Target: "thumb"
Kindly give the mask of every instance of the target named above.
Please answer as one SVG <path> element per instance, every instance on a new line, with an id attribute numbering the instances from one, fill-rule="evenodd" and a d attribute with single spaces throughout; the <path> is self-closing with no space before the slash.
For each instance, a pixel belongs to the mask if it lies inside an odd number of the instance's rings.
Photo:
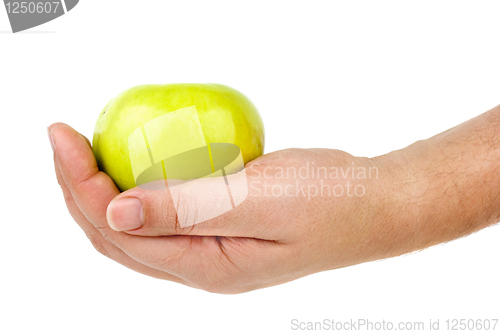
<path id="1" fill-rule="evenodd" d="M 247 216 L 241 213 L 248 209 L 247 201 L 249 202 L 246 171 L 242 169 L 239 173 L 227 176 L 223 175 L 186 181 L 176 180 L 166 180 L 156 181 L 131 189 L 120 194 L 111 201 L 107 209 L 107 219 L 109 224 L 114 230 L 127 232 L 132 234 L 150 236 L 160 236 L 180 234 L 230 236 L 239 235 L 249 230 L 245 226 L 245 220 L 240 218 Z M 238 224 L 230 216 L 236 213 L 232 211 L 238 211 L 239 218 Z"/>

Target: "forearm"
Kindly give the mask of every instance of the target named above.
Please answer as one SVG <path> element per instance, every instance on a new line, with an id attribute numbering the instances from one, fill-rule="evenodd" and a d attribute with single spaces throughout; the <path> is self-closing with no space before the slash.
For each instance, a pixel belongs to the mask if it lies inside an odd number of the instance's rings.
<path id="1" fill-rule="evenodd" d="M 387 163 L 393 174 L 399 176 L 399 183 L 395 189 L 398 191 L 399 214 L 394 215 L 400 218 L 399 224 L 404 227 L 412 241 L 408 246 L 414 250 L 423 248 L 463 236 L 498 222 L 500 218 L 500 106 L 429 139 L 417 142 L 402 150 L 396 151 L 379 158 Z"/>

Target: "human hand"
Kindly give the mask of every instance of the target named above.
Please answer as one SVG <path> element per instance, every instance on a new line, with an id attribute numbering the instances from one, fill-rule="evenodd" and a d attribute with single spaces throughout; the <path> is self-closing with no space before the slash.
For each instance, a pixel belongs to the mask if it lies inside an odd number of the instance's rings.
<path id="1" fill-rule="evenodd" d="M 388 245 L 397 245 L 397 240 L 387 243 L 388 238 L 393 238 L 394 226 L 385 222 L 388 213 L 380 210 L 387 198 L 382 194 L 380 170 L 372 159 L 357 158 L 341 151 L 321 149 L 291 149 L 268 154 L 248 163 L 245 169 L 249 195 L 240 205 L 220 216 L 201 223 L 185 227 L 180 226 L 174 202 L 169 191 L 146 190 L 139 187 L 120 193 L 110 178 L 98 169 L 88 141 L 66 124 L 57 123 L 48 128 L 54 142 L 54 158 L 57 177 L 70 213 L 99 252 L 132 269 L 150 276 L 170 280 L 209 291 L 224 293 L 238 293 L 278 284 L 320 271 L 341 267 L 401 253 Z M 138 198 L 142 204 L 142 223 L 136 204 L 129 198 Z M 191 207 L 195 210 L 202 204 L 197 198 Z M 242 173 L 227 176 L 233 179 L 240 178 Z M 134 219 L 141 227 L 132 225 Z"/>

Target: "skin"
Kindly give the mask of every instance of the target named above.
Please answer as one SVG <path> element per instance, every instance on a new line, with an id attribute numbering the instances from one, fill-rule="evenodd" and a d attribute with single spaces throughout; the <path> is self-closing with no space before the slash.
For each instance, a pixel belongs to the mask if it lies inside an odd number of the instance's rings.
<path id="1" fill-rule="evenodd" d="M 245 166 L 250 195 L 236 208 L 214 219 L 184 228 L 180 227 L 174 204 L 168 191 L 161 192 L 136 188 L 121 193 L 108 175 L 98 169 L 88 140 L 65 124 L 55 123 L 48 128 L 53 141 L 55 169 L 69 211 L 98 251 L 108 257 L 140 273 L 216 293 L 240 293 L 287 282 L 314 273 L 400 255 L 464 236 L 498 222 L 500 218 L 500 136 L 500 106 L 427 140 L 419 141 L 403 149 L 373 158 L 355 157 L 343 151 L 324 149 L 290 149 L 263 155 Z M 349 173 L 336 178 L 284 178 L 280 173 L 281 168 L 301 168 L 313 165 L 319 166 L 378 170 L 378 177 L 358 178 Z M 362 196 L 309 196 L 294 192 L 292 196 L 265 196 L 265 190 L 293 187 L 327 186 L 348 189 L 348 184 L 361 186 L 366 190 Z M 119 201 L 125 198 L 139 198 L 143 206 L 143 227 L 127 231 L 120 231 L 132 215 L 130 206 L 121 206 Z M 241 174 L 228 176 L 238 178 Z"/>
<path id="2" fill-rule="evenodd" d="M 168 84 L 166 85 L 145 85 L 133 87 L 123 92 L 109 102 L 102 111 L 96 123 L 93 139 L 93 151 L 100 169 L 108 174 L 112 178 L 119 189 L 123 191 L 134 188 L 136 184 L 133 176 L 128 151 L 128 140 L 131 133 L 139 126 L 167 113 L 195 105 L 202 127 L 206 143 L 229 143 L 237 145 L 241 150 L 244 164 L 262 155 L 264 150 L 264 126 L 258 111 L 249 99 L 241 93 L 230 87 L 219 84 Z M 177 143 L 167 143 L 172 146 Z"/>

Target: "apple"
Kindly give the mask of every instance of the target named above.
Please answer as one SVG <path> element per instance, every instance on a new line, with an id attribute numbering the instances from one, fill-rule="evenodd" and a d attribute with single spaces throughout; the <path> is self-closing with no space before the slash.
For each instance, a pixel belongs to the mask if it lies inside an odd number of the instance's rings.
<path id="1" fill-rule="evenodd" d="M 99 169 L 109 175 L 121 191 L 162 179 L 188 180 L 202 178 L 211 175 L 231 174 L 240 171 L 246 163 L 262 155 L 264 148 L 264 126 L 260 115 L 253 103 L 244 95 L 231 87 L 219 84 L 167 84 L 165 85 L 144 85 L 131 88 L 123 92 L 111 100 L 103 109 L 97 120 L 93 137 L 93 150 Z"/>

